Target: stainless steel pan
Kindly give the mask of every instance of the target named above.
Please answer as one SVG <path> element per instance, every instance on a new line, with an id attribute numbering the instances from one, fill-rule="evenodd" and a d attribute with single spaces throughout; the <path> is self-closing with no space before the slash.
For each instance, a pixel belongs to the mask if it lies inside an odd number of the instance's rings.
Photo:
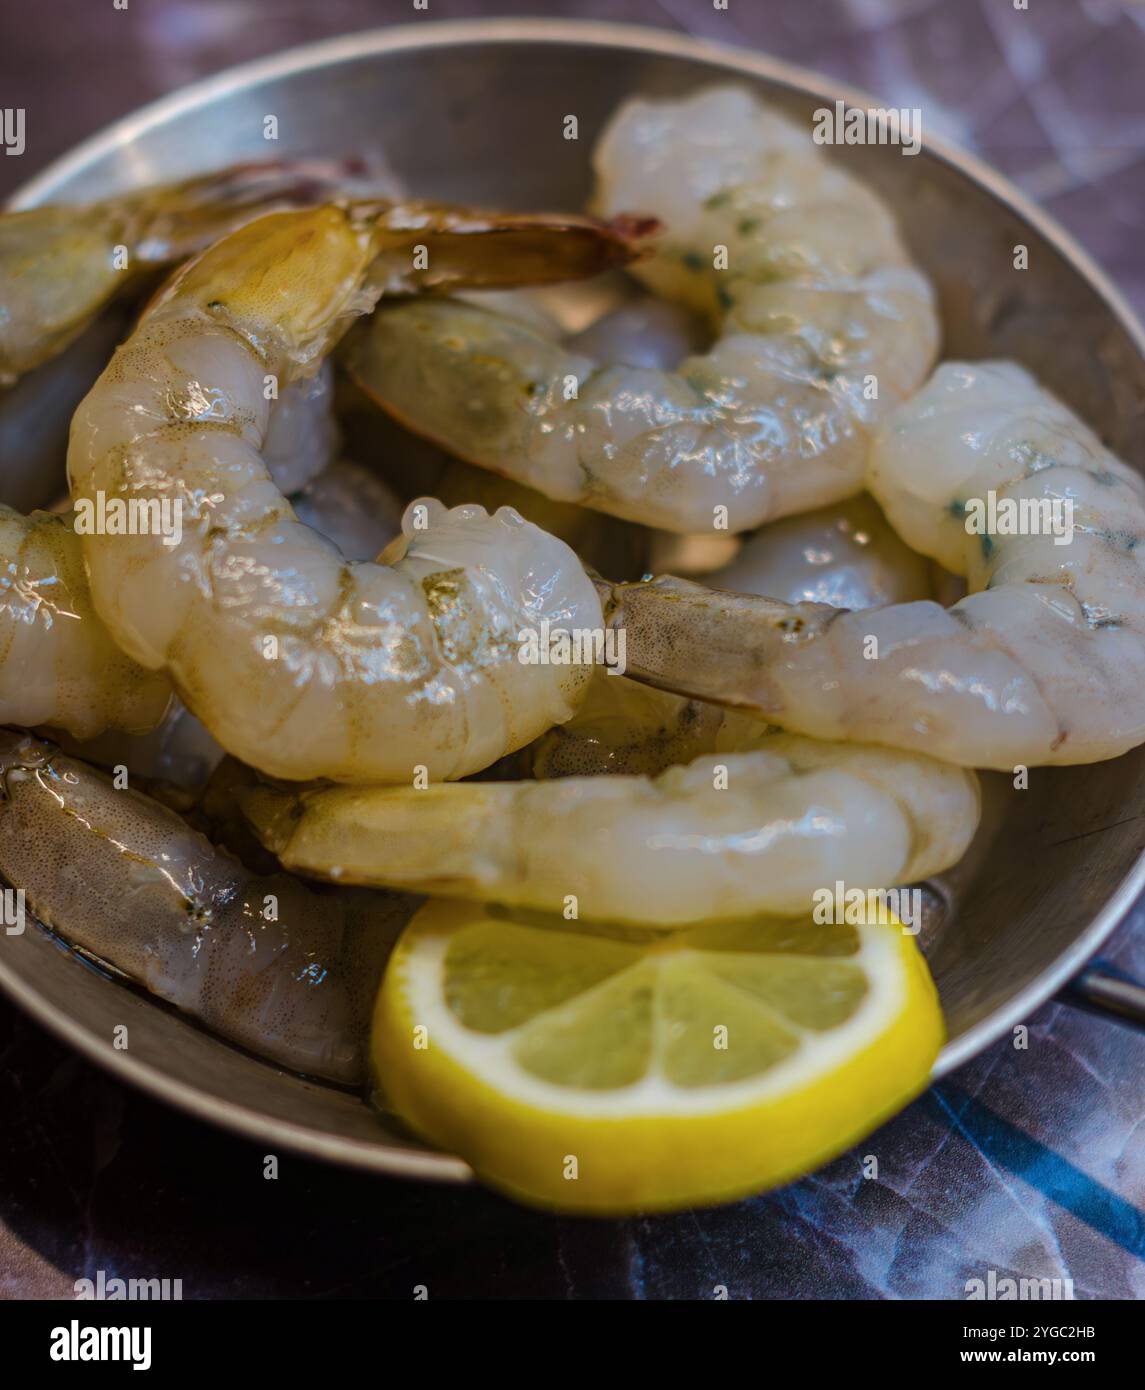
<path id="1" fill-rule="evenodd" d="M 280 135 L 274 154 L 379 152 L 413 191 L 424 196 L 523 207 L 580 207 L 589 188 L 589 154 L 595 134 L 614 107 L 631 93 L 678 93 L 715 80 L 741 79 L 802 120 L 839 98 L 864 107 L 878 102 L 764 57 L 653 30 L 593 23 L 506 20 L 413 26 L 351 36 L 236 69 L 159 102 L 86 142 L 22 189 L 15 206 L 85 199 L 245 158 L 267 157 L 263 118 L 277 115 Z M 1082 768 L 1034 771 L 1029 791 L 1013 792 L 1006 778 L 987 776 L 984 827 L 967 860 L 933 893 L 924 941 L 946 1013 L 951 1037 L 935 1068 L 941 1076 L 999 1038 L 1077 976 L 1145 886 L 1145 748 L 1115 761 Z M 884 193 L 941 297 L 947 357 L 1017 357 L 1090 421 L 1116 451 L 1145 473 L 1145 336 L 1118 293 L 1078 246 L 1004 180 L 961 153 L 929 140 L 921 155 L 905 158 L 891 146 L 837 151 Z M 0 987 L 54 1032 L 117 1074 L 172 1103 L 265 1143 L 382 1172 L 457 1181 L 471 1176 L 462 1160 L 424 1149 L 376 1119 L 357 1099 L 278 1072 L 206 1036 L 174 1014 L 100 978 L 32 928 L 20 937 L 0 937 Z M 60 490 L 61 478 L 39 474 L 0 479 L 0 496 L 24 506 L 45 502 Z M 1092 975 L 1079 986 L 1093 1000 L 1117 987 Z M 112 1029 L 129 1024 L 130 1050 L 112 1050 Z M 560 138 L 564 115 L 579 116 L 579 141 Z M 1121 990 L 1121 1012 L 1141 1011 L 1141 994 Z M 1029 247 L 1029 270 L 1013 271 L 1013 247 Z"/>

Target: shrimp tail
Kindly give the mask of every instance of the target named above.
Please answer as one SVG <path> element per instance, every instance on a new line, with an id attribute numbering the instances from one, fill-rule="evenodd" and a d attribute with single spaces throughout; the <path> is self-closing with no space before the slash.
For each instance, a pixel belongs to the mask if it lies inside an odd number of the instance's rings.
<path id="1" fill-rule="evenodd" d="M 745 709 L 764 720 L 775 717 L 783 703 L 770 685 L 768 671 L 796 647 L 808 644 L 825 633 L 846 610 L 819 603 L 792 604 L 758 595 L 713 590 L 699 583 L 667 575 L 637 582 L 614 585 L 598 577 L 594 580 L 608 627 L 625 635 L 627 675 L 655 688 L 720 705 Z"/>
<path id="2" fill-rule="evenodd" d="M 356 218 L 371 224 L 378 253 L 370 279 L 385 294 L 444 292 L 459 288 L 489 289 L 539 285 L 586 278 L 629 264 L 647 253 L 650 237 L 660 228 L 657 219 L 620 215 L 607 221 L 571 214 L 511 214 L 422 203 L 354 206 Z"/>
<path id="3" fill-rule="evenodd" d="M 171 184 L 148 188 L 123 198 L 119 205 L 137 261 L 153 266 L 169 265 L 188 258 L 239 226 L 246 217 L 253 218 L 272 211 L 307 207 L 351 192 L 371 175 L 369 165 L 358 156 L 339 159 L 283 159 L 242 162 Z"/>

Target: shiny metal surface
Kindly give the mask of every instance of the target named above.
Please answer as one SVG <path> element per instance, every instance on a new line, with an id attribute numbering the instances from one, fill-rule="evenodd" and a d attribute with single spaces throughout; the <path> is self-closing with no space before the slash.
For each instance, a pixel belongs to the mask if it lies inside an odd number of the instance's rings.
<path id="1" fill-rule="evenodd" d="M 418 195 L 514 206 L 578 208 L 589 188 L 588 158 L 596 132 L 618 101 L 636 92 L 668 94 L 735 75 L 800 119 L 838 98 L 866 106 L 869 98 L 768 59 L 656 31 L 601 24 L 504 20 L 391 29 L 305 48 L 222 75 L 154 105 L 89 141 L 23 188 L 16 205 L 89 197 L 267 153 L 262 118 L 276 114 L 281 135 L 273 153 L 375 153 Z M 988 775 L 983 829 L 964 863 L 933 887 L 923 939 L 943 1000 L 951 1035 L 935 1071 L 946 1073 L 1012 1028 L 1070 979 L 1102 942 L 1145 884 L 1145 749 L 1110 764 L 1033 772 L 1029 791 L 1015 792 L 1006 777 Z M 1121 455 L 1145 473 L 1145 337 L 1115 290 L 1079 248 L 1003 180 L 964 155 L 929 143 L 919 156 L 906 159 L 892 147 L 838 150 L 895 206 L 915 256 L 938 286 L 946 329 L 945 356 L 1015 356 L 1087 418 Z M 356 1099 L 279 1073 L 200 1033 L 179 1017 L 95 976 L 32 928 L 0 949 L 0 987 L 72 1045 L 155 1095 L 268 1144 L 384 1172 L 458 1181 L 470 1175 L 461 1160 L 427 1151 L 376 1119 Z M 31 506 L 58 493 L 60 477 L 3 481 L 0 495 Z M 579 141 L 561 139 L 562 119 L 570 111 L 579 117 Z M 111 1049 L 112 1028 L 129 1024 L 130 1050 Z M 1029 270 L 1013 271 L 1013 247 L 1029 247 Z"/>

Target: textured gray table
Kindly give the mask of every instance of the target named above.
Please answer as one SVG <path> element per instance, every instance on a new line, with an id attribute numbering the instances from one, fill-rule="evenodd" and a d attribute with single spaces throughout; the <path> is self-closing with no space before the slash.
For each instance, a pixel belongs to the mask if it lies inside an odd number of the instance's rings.
<path id="1" fill-rule="evenodd" d="M 1055 1005 L 1032 1019 L 1029 1053 L 998 1046 L 932 1091 L 861 1147 L 879 1156 L 879 1179 L 863 1180 L 858 1153 L 783 1191 L 719 1211 L 617 1223 L 562 1220 L 524 1211 L 482 1191 L 427 1188 L 357 1177 L 287 1158 L 277 1184 L 262 1181 L 260 1152 L 145 1101 L 71 1055 L 5 1004 L 0 1011 L 0 1296 L 70 1296 L 77 1276 L 181 1277 L 186 1297 L 409 1297 L 416 1283 L 436 1297 L 707 1297 L 722 1283 L 733 1297 L 963 1297 L 967 1279 L 1012 1275 L 1072 1279 L 1076 1296 L 1145 1297 L 1145 1037 Z M 1145 313 L 1145 6 L 1090 0 L 1035 0 L 1017 17 L 1011 0 L 731 0 L 725 12 L 706 0 L 555 0 L 520 4 L 436 0 L 419 16 L 409 0 L 188 0 L 53 0 L 5 24 L 0 60 L 0 104 L 27 110 L 27 149 L 20 159 L 0 157 L 0 196 L 104 123 L 185 82 L 289 45 L 384 23 L 535 13 L 648 22 L 765 50 L 869 89 L 892 104 L 924 107 L 929 126 L 972 148 L 1016 180 L 1083 241 Z M 1145 979 L 1145 912 L 1138 908 L 1105 952 L 1111 964 Z"/>

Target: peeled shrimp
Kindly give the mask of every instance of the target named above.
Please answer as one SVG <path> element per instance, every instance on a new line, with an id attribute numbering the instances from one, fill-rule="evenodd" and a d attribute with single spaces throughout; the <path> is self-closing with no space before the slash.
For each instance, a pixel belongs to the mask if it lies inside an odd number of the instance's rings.
<path id="1" fill-rule="evenodd" d="M 93 608 L 73 514 L 33 513 L 27 517 L 0 505 L 0 722 L 49 728 L 70 753 L 96 763 L 126 767 L 130 773 L 192 791 L 201 785 L 223 755 L 223 749 L 174 694 L 167 679 L 134 663 L 113 642 Z M 330 539 L 348 559 L 373 558 L 401 532 L 401 507 L 382 481 L 368 470 L 341 460 L 323 469 L 294 500 L 298 517 Z M 308 474 L 300 434 L 295 441 L 289 466 Z"/>
<path id="2" fill-rule="evenodd" d="M 88 740 L 71 737 L 58 726 L 43 726 L 43 732 L 67 754 L 90 764 L 128 774 L 130 785 L 145 790 L 180 809 L 194 801 L 226 754 L 205 728 L 173 694 L 166 710 L 155 727 L 143 732 L 133 733 L 110 729 Z"/>
<path id="3" fill-rule="evenodd" d="M 707 316 L 716 336 L 710 351 L 685 357 L 675 369 L 616 365 L 513 317 L 461 302 L 413 302 L 388 309 L 347 343 L 348 366 L 365 389 L 404 423 L 468 460 L 517 479 L 551 496 L 677 532 L 739 531 L 853 495 L 861 489 L 870 433 L 888 410 L 918 387 L 934 359 L 939 333 L 932 290 L 908 257 L 889 212 L 875 194 L 823 155 L 809 135 L 738 88 L 715 87 L 683 99 L 628 102 L 613 118 L 595 151 L 597 211 L 639 206 L 667 225 L 657 252 L 632 269 L 655 292 Z"/>
<path id="4" fill-rule="evenodd" d="M 69 515 L 36 512 L 27 517 L 0 505 L 0 723 L 57 726 L 80 738 L 89 738 L 109 728 L 140 732 L 154 726 L 162 717 L 173 693 L 163 674 L 145 669 L 119 650 L 94 612 L 79 543 Z"/>
<path id="5" fill-rule="evenodd" d="M 78 756 L 100 763 L 122 765 L 134 774 L 190 789 L 200 785 L 224 753 L 201 723 L 181 704 L 162 675 L 139 666 L 117 648 L 94 610 L 73 515 L 36 512 L 26 517 L 0 504 L 0 722 L 50 728 Z M 299 518 L 320 531 L 352 559 L 374 557 L 401 531 L 401 509 L 393 495 L 370 471 L 342 462 L 325 467 L 296 499 Z M 301 430 L 279 456 L 281 465 L 304 475 L 314 472 L 314 458 L 301 447 L 307 442 L 321 467 L 323 452 L 313 416 L 311 433 Z"/>
<path id="6" fill-rule="evenodd" d="M 649 548 L 649 533 L 642 527 L 573 504 L 557 502 L 524 485 L 457 460 L 450 460 L 435 484 L 433 494 L 446 504 L 476 503 L 491 511 L 500 506 L 511 507 L 544 531 L 566 543 L 587 567 L 612 576 L 623 574 L 637 576 L 647 571 L 646 559 Z"/>
<path id="7" fill-rule="evenodd" d="M 349 204 L 267 216 L 231 234 L 178 274 L 148 310 L 75 416 L 68 457 L 73 498 L 166 499 L 183 507 L 182 536 L 86 534 L 84 548 L 95 606 L 119 645 L 145 668 L 167 671 L 182 698 L 228 752 L 273 775 L 301 780 L 407 781 L 421 765 L 434 780 L 474 772 L 572 713 L 588 673 L 585 667 L 522 664 L 518 659 L 520 632 L 543 625 L 591 628 L 601 621 L 595 591 L 570 550 L 505 508 L 490 517 L 479 507 L 412 506 L 384 564 L 354 564 L 299 520 L 269 478 L 261 453 L 267 430 L 266 378 L 287 382 L 312 372 L 354 314 L 367 311 L 383 290 L 468 283 L 489 285 L 583 274 L 629 258 L 632 233 L 577 219 L 495 218 L 418 207 Z M 428 249 L 428 269 L 414 270 L 418 245 Z"/>
<path id="8" fill-rule="evenodd" d="M 902 541 L 869 495 L 862 495 L 795 517 L 770 523 L 749 537 L 736 557 L 722 568 L 704 575 L 703 582 L 713 588 L 763 595 L 790 603 L 813 602 L 853 610 L 932 597 L 927 561 Z"/>
<path id="9" fill-rule="evenodd" d="M 290 500 L 298 519 L 332 541 L 348 561 L 374 560 L 402 531 L 403 507 L 388 485 L 371 469 L 343 458 L 333 463 Z"/>
<path id="10" fill-rule="evenodd" d="M 932 602 L 904 603 L 857 613 L 720 592 L 676 579 L 616 587 L 608 599 L 609 621 L 626 629 L 628 674 L 680 693 L 735 705 L 790 730 L 823 738 L 853 739 L 927 752 L 950 763 L 987 768 L 1083 763 L 1114 757 L 1145 741 L 1145 481 L 1108 451 L 1086 425 L 1015 363 L 942 364 L 921 392 L 892 415 L 873 443 L 868 486 L 904 540 L 967 579 L 970 593 L 947 610 Z M 1041 511 L 1040 534 L 983 534 L 969 523 L 988 506 L 991 491 L 997 502 Z M 1072 508 L 1070 529 L 1052 530 L 1054 505 Z"/>
<path id="11" fill-rule="evenodd" d="M 160 804 L 131 790 L 116 790 L 104 776 L 36 738 L 0 731 L 0 874 L 25 893 L 30 911 L 65 940 L 201 1020 L 211 1030 L 290 1070 L 346 1084 L 362 1083 L 370 1014 L 388 949 L 420 901 L 386 894 L 316 893 L 286 875 L 255 876 Z"/>
<path id="12" fill-rule="evenodd" d="M 301 491 L 335 461 L 340 441 L 339 432 L 332 408 L 333 376 L 329 363 L 324 362 L 315 375 L 288 382 L 277 400 L 270 402 L 262 456 L 273 483 L 279 490 L 288 495 Z"/>
<path id="13" fill-rule="evenodd" d="M 130 775 L 150 785 L 161 784 L 166 799 L 198 793 L 226 754 L 211 734 L 155 674 L 133 668 L 147 679 L 168 689 L 171 701 L 157 724 L 141 733 L 123 732 L 113 720 L 109 729 L 93 738 L 68 739 L 57 721 L 50 730 L 65 752 L 97 765 L 127 769 Z M 347 560 L 372 560 L 401 532 L 402 506 L 374 471 L 341 459 L 317 474 L 291 501 L 298 519 L 331 541 Z M 74 708 L 88 708 L 104 683 L 116 680 L 115 672 L 90 659 L 82 667 L 88 686 L 86 696 L 77 681 Z M 108 647 L 112 643 L 91 609 L 78 536 L 68 547 L 68 559 L 76 568 L 76 585 L 86 607 L 88 624 L 96 624 Z M 44 690 L 55 689 L 55 679 L 47 668 L 52 656 L 45 644 L 26 644 L 24 670 L 44 671 Z M 135 667 L 114 648 L 119 664 L 128 668 Z M 12 717 L 11 723 L 35 723 Z"/>
<path id="14" fill-rule="evenodd" d="M 342 436 L 333 412 L 334 387 L 332 365 L 327 359 L 314 376 L 291 381 L 270 408 L 261 457 L 276 488 L 288 496 L 297 518 L 331 540 L 348 560 L 373 560 L 401 531 L 402 505 L 387 484 L 373 470 L 337 456 Z"/>
<path id="15" fill-rule="evenodd" d="M 84 206 L 51 206 L 0 214 L 0 386 L 5 386 L 66 348 L 114 295 L 140 274 L 186 259 L 244 222 L 273 209 L 304 205 L 329 196 L 352 171 L 351 167 L 308 160 L 242 164 L 175 183 L 148 188 Z"/>
<path id="16" fill-rule="evenodd" d="M 809 911 L 816 891 L 839 880 L 879 888 L 927 876 L 961 859 L 978 823 L 978 791 L 974 775 L 918 756 L 792 737 L 755 727 L 748 739 L 729 738 L 732 749 L 671 768 L 657 776 L 570 777 L 558 781 L 472 782 L 413 788 L 332 788 L 296 793 L 260 786 L 239 800 L 259 837 L 289 869 L 337 882 L 380 885 L 582 916 L 589 919 L 668 926 L 766 913 L 793 914 Z"/>

